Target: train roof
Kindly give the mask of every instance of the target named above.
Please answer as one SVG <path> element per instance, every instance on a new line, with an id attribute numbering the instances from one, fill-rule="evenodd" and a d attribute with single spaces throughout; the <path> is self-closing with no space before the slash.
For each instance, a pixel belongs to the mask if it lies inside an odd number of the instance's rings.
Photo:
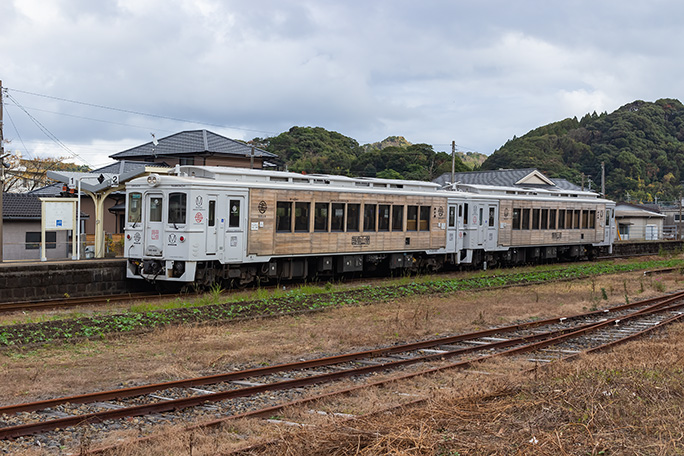
<path id="1" fill-rule="evenodd" d="M 428 192 L 434 192 L 442 188 L 439 184 L 421 181 L 356 177 L 321 174 L 302 174 L 291 172 L 239 168 L 189 165 L 177 166 L 169 170 L 168 174 L 183 177 L 201 178 L 221 182 L 241 182 L 259 184 L 291 184 L 319 186 L 341 189 L 395 189 L 405 191 Z"/>

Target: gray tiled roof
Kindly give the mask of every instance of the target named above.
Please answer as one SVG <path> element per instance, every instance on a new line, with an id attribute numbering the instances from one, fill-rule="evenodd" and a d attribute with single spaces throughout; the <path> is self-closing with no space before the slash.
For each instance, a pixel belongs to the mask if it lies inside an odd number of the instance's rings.
<path id="1" fill-rule="evenodd" d="M 37 195 L 24 193 L 3 193 L 3 200 L 2 215 L 4 220 L 24 220 L 31 219 L 40 220 L 41 216 L 41 202 Z"/>
<path id="2" fill-rule="evenodd" d="M 163 167 L 163 164 L 138 161 L 125 160 L 121 160 L 108 165 L 104 166 L 100 168 L 90 171 L 90 173 L 109 173 L 122 175 L 131 172 L 131 171 L 144 170 L 146 166 Z"/>
<path id="3" fill-rule="evenodd" d="M 483 171 L 463 172 L 455 173 L 455 182 L 467 185 L 482 185 L 512 187 L 522 187 L 515 183 L 537 170 L 534 168 L 525 168 L 523 169 L 497 170 Z M 567 190 L 582 190 L 579 186 L 575 185 L 564 179 L 557 179 L 547 178 L 555 184 L 558 189 Z M 445 185 L 451 181 L 451 173 L 445 173 L 432 181 L 441 185 Z M 524 187 L 548 187 L 544 185 L 535 185 L 525 184 Z"/>
<path id="4" fill-rule="evenodd" d="M 39 221 L 42 217 L 42 213 L 40 197 L 52 197 L 58 195 L 61 190 L 61 184 L 54 184 L 56 193 L 52 192 L 42 194 L 34 192 L 30 193 L 3 193 L 3 203 L 2 212 L 3 220 L 35 220 Z M 89 215 L 81 211 L 81 218 L 89 218 Z M 65 201 L 69 200 L 67 197 Z"/>
<path id="5" fill-rule="evenodd" d="M 252 146 L 236 141 L 206 130 L 194 130 L 181 132 L 159 139 L 157 145 L 151 142 L 109 156 L 118 160 L 126 158 L 136 158 L 167 155 L 174 156 L 203 153 L 214 153 L 245 157 L 250 157 Z M 261 149 L 255 148 L 255 158 L 277 158 L 277 156 Z"/>

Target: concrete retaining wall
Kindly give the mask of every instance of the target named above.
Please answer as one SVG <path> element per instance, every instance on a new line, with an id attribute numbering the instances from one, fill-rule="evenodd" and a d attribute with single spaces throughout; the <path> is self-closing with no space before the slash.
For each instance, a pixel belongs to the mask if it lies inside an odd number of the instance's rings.
<path id="1" fill-rule="evenodd" d="M 16 263 L 0 263 L 0 302 L 8 302 L 29 301 L 58 298 L 68 296 L 75 297 L 84 296 L 114 294 L 129 291 L 138 291 L 144 289 L 145 283 L 131 283 L 126 281 L 125 274 L 126 259 L 99 259 L 78 261 L 56 262 Z"/>

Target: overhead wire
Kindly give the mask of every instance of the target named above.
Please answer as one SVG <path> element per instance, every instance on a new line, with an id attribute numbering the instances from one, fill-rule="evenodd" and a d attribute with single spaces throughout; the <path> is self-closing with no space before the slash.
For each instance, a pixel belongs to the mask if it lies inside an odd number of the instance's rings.
<path id="1" fill-rule="evenodd" d="M 5 110 L 4 112 L 7 116 L 9 118 L 10 122 L 12 125 L 16 134 L 20 141 L 23 147 L 25 152 L 29 158 L 33 158 L 33 156 L 28 150 L 28 149 L 25 144 L 22 137 L 19 132 L 13 119 L 9 112 L 9 110 Z"/>
<path id="2" fill-rule="evenodd" d="M 46 127 L 26 110 L 10 93 L 6 93 L 7 97 L 28 116 L 31 121 L 49 138 L 53 140 L 57 145 L 66 151 L 72 156 L 79 159 L 84 163 L 90 167 L 92 167 L 90 163 L 77 153 L 73 151 L 60 140 Z"/>
<path id="3" fill-rule="evenodd" d="M 127 109 L 108 106 L 100 104 L 86 102 L 48 95 L 11 88 L 8 89 L 16 92 L 65 102 L 120 112 L 142 116 L 175 121 L 200 125 L 212 126 L 222 128 L 226 128 L 244 131 L 249 131 L 261 133 L 276 134 L 273 132 L 262 130 L 244 128 L 240 127 L 216 124 L 202 121 L 184 119 L 175 117 L 149 113 Z"/>

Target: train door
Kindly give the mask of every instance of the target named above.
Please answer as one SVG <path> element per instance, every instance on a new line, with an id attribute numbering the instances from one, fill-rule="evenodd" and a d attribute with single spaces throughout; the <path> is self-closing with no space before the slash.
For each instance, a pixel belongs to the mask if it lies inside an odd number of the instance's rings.
<path id="1" fill-rule="evenodd" d="M 228 212 L 228 218 L 225 227 L 225 250 L 224 257 L 226 261 L 242 261 L 245 242 L 246 222 L 246 217 L 245 196 L 227 196 Z M 255 228 L 258 230 L 258 226 Z"/>
<path id="2" fill-rule="evenodd" d="M 498 223 L 498 208 L 496 204 L 488 204 L 485 218 L 486 218 L 484 222 L 486 226 L 486 239 L 485 241 L 486 247 L 485 247 L 488 251 L 496 249 L 498 240 L 497 232 L 498 233 L 497 227 Z"/>
<path id="3" fill-rule="evenodd" d="M 205 220 L 206 228 L 205 226 L 206 238 L 206 255 L 215 255 L 217 250 L 218 229 L 217 222 L 217 206 L 218 196 L 210 194 L 208 197 L 208 206 L 207 215 Z"/>
<path id="4" fill-rule="evenodd" d="M 152 256 L 161 256 L 163 249 L 163 195 L 160 193 L 148 193 L 146 195 L 147 217 L 145 221 L 145 244 L 144 249 L 145 255 Z"/>
<path id="5" fill-rule="evenodd" d="M 615 235 L 614 229 L 615 223 L 614 225 L 613 211 L 614 209 L 610 207 L 606 207 L 605 210 L 604 236 L 604 242 L 611 245 L 610 249 L 612 252 L 612 245 L 614 241 Z"/>
<path id="6" fill-rule="evenodd" d="M 448 203 L 447 222 L 447 243 L 446 248 L 448 253 L 457 253 L 457 244 L 458 234 L 457 217 L 458 205 L 454 203 Z"/>
<path id="7" fill-rule="evenodd" d="M 486 235 L 485 210 L 486 206 L 479 203 L 476 207 L 476 214 L 474 214 L 473 221 L 476 225 L 477 246 L 482 247 L 486 239 Z"/>

